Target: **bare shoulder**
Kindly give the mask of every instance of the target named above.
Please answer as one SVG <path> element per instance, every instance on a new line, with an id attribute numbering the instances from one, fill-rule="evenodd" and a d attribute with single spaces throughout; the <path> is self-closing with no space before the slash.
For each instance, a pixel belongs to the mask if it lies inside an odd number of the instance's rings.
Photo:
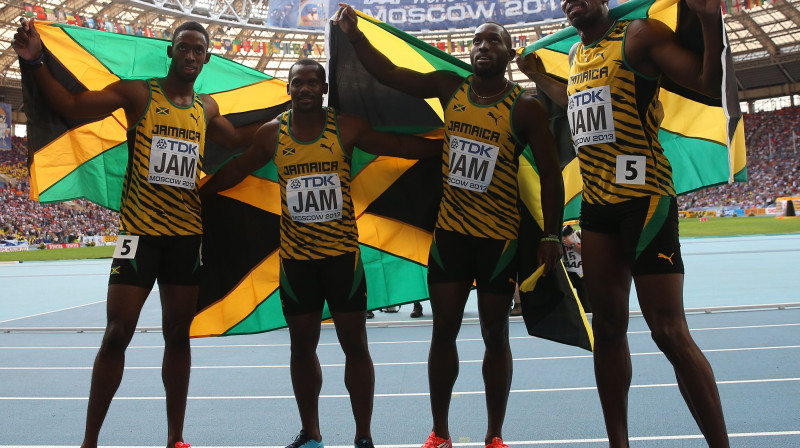
<path id="1" fill-rule="evenodd" d="M 658 20 L 650 18 L 633 20 L 628 26 L 625 39 L 626 49 L 633 47 L 639 47 L 648 48 L 673 39 L 675 34 L 667 25 Z"/>
<path id="2" fill-rule="evenodd" d="M 523 91 L 517 100 L 514 111 L 515 115 L 520 116 L 525 119 L 538 118 L 544 115 L 545 117 L 547 113 L 545 108 L 541 101 L 535 97 L 528 91 Z"/>

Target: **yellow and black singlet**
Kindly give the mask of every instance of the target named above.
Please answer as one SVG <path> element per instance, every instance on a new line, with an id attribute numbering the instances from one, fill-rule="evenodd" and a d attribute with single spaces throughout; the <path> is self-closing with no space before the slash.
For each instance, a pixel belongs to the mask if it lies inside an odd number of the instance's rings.
<path id="1" fill-rule="evenodd" d="M 280 126 L 274 161 L 277 167 L 281 193 L 282 214 L 281 218 L 280 257 L 285 259 L 312 260 L 358 252 L 358 237 L 350 191 L 350 158 L 343 149 L 338 134 L 336 112 L 331 108 L 326 108 L 326 125 L 320 136 L 309 142 L 301 142 L 293 137 L 290 130 L 291 111 L 284 112 L 280 117 Z"/>
<path id="2" fill-rule="evenodd" d="M 204 105 L 196 92 L 192 104 L 187 107 L 180 107 L 172 103 L 163 91 L 157 79 L 148 80 L 150 95 L 148 106 L 138 123 L 128 131 L 129 158 L 124 181 L 120 210 L 121 230 L 124 234 L 157 236 L 202 235 L 201 210 L 197 186 L 202 166 L 206 128 Z"/>
<path id="3" fill-rule="evenodd" d="M 590 45 L 579 43 L 570 68 L 568 87 L 568 115 L 573 143 L 577 153 L 584 184 L 583 200 L 591 204 L 617 203 L 643 196 L 675 196 L 675 190 L 672 178 L 672 170 L 658 139 L 659 124 L 663 115 L 658 98 L 660 77 L 648 77 L 634 71 L 626 62 L 624 52 L 626 30 L 631 20 L 617 22 L 602 39 Z"/>
<path id="4" fill-rule="evenodd" d="M 518 84 L 500 100 L 490 105 L 480 105 L 471 101 L 469 94 L 472 79 L 471 75 L 462 84 L 446 105 L 444 114 L 445 132 L 442 166 L 443 182 L 443 194 L 436 227 L 472 236 L 504 240 L 516 239 L 519 223 L 517 174 L 518 168 L 518 157 L 525 147 L 513 131 L 512 112 L 522 89 Z"/>

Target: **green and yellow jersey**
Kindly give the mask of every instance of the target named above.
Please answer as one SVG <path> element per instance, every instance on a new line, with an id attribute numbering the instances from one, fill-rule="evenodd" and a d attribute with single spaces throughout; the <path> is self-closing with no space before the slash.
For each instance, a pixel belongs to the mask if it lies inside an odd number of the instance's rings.
<path id="1" fill-rule="evenodd" d="M 312 260 L 358 252 L 358 237 L 350 189 L 350 157 L 345 153 L 339 138 L 336 114 L 333 108 L 327 108 L 327 121 L 323 132 L 314 141 L 302 142 L 292 136 L 290 129 L 291 111 L 284 112 L 280 117 L 279 133 L 274 160 L 277 168 L 281 192 L 282 214 L 281 218 L 280 257 L 285 259 Z"/>
<path id="2" fill-rule="evenodd" d="M 136 125 L 128 131 L 129 158 L 124 181 L 120 210 L 121 230 L 124 234 L 158 236 L 195 235 L 202 234 L 198 183 L 202 166 L 206 128 L 204 105 L 196 92 L 192 104 L 184 108 L 172 103 L 163 91 L 157 79 L 149 79 L 148 83 L 150 91 L 150 99 L 144 114 Z"/>

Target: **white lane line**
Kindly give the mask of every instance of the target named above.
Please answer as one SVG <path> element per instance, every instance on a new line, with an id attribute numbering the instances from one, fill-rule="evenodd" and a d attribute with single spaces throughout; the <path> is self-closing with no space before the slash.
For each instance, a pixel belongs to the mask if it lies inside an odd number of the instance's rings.
<path id="1" fill-rule="evenodd" d="M 191 369 L 200 370 L 231 369 L 289 369 L 289 364 L 266 364 L 264 365 L 227 365 L 213 366 L 193 365 Z M 800 349 L 800 345 L 792 345 L 788 346 L 750 347 L 711 349 L 701 350 L 705 353 L 728 352 L 738 352 L 795 349 Z M 0 371 L 13 370 L 91 370 L 93 366 L 17 366 L 13 367 L 0 367 Z M 584 359 L 592 358 L 591 354 L 581 355 L 537 357 L 512 358 L 514 362 Z M 423 365 L 427 365 L 427 361 L 400 361 L 398 362 L 374 362 L 374 367 L 385 367 Z M 126 366 L 124 370 L 160 370 L 162 366 Z M 642 352 L 630 354 L 633 356 L 662 356 L 662 352 Z M 329 363 L 320 365 L 324 368 L 339 368 L 344 367 L 345 363 Z M 459 364 L 470 364 L 483 363 L 482 358 L 472 360 L 459 360 Z"/>
<path id="2" fill-rule="evenodd" d="M 2 321 L 0 323 L 5 323 L 30 318 L 37 317 L 49 314 L 67 311 L 80 308 L 94 305 L 107 302 L 105 300 L 99 301 L 65 308 L 34 314 L 10 319 Z"/>
<path id="3" fill-rule="evenodd" d="M 282 400 L 286 399 L 295 400 L 295 395 L 255 395 L 251 396 L 189 396 L 188 400 L 206 400 L 210 401 L 231 400 Z M 583 387 L 572 387 L 510 390 L 512 394 L 595 391 L 597 386 L 587 386 Z M 718 385 L 759 384 L 789 382 L 800 382 L 800 378 L 766 378 L 764 379 L 717 381 Z M 89 397 L 6 397 L 0 396 L 0 401 L 86 401 Z M 416 392 L 412 393 L 376 393 L 375 398 L 425 397 L 429 396 L 429 392 Z M 144 401 L 165 400 L 165 396 L 118 396 L 113 400 L 132 401 Z M 631 385 L 631 389 L 649 389 L 656 388 L 677 387 L 677 383 L 663 383 L 661 384 Z M 458 391 L 452 393 L 453 397 L 483 395 L 485 391 Z M 350 399 L 349 394 L 322 394 L 319 399 Z"/>
<path id="4" fill-rule="evenodd" d="M 200 339 L 193 339 L 192 349 L 226 348 L 272 348 L 289 347 L 291 343 L 251 344 L 203 344 Z M 695 328 L 690 329 L 691 332 L 737 330 L 794 327 L 800 327 L 800 323 L 785 323 L 783 324 L 772 324 L 737 326 L 721 327 Z M 0 346 L 0 350 L 97 350 L 100 346 Z M 381 341 L 369 341 L 370 346 L 406 344 L 430 344 L 430 339 L 417 340 Z M 128 349 L 163 349 L 164 345 L 130 345 Z M 472 342 L 482 342 L 482 338 L 459 338 L 457 343 Z M 528 340 L 536 339 L 531 336 L 511 336 L 509 340 Z M 650 334 L 649 329 L 639 331 L 628 331 L 628 335 Z M 339 342 L 326 342 L 318 344 L 318 347 L 339 346 Z M 286 332 L 288 338 L 288 332 L 283 329 L 275 331 Z"/>
<path id="5" fill-rule="evenodd" d="M 584 444 L 607 443 L 608 438 L 587 438 L 585 439 L 570 439 L 536 440 L 518 441 L 504 440 L 505 443 L 511 446 L 556 445 Z M 783 431 L 738 433 L 730 433 L 728 438 L 764 438 L 798 436 L 800 431 L 790 431 Z M 702 434 L 688 434 L 684 435 L 670 435 L 648 436 L 630 437 L 630 441 L 659 441 L 703 439 Z M 0 448 L 78 448 L 77 446 L 33 445 L 0 445 Z M 376 444 L 375 448 L 418 448 L 420 443 L 410 444 Z M 484 446 L 484 442 L 455 442 L 452 446 L 461 447 Z M 159 446 L 107 446 L 106 448 L 162 448 Z M 285 448 L 282 446 L 238 446 L 234 448 Z M 326 445 L 330 448 L 352 448 L 352 445 Z M 204 448 L 231 448 L 230 446 L 220 447 L 209 446 Z"/>

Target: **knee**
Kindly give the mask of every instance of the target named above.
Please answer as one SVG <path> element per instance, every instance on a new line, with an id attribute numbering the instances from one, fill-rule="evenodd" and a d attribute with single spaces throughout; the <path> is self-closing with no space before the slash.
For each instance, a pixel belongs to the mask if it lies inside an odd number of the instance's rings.
<path id="1" fill-rule="evenodd" d="M 486 328 L 482 329 L 482 335 L 486 349 L 489 351 L 500 351 L 509 350 L 509 342 L 508 329 L 507 326 L 500 328 Z"/>
<path id="2" fill-rule="evenodd" d="M 100 348 L 101 353 L 108 354 L 118 354 L 125 351 L 135 330 L 135 325 L 127 325 L 121 322 L 110 321 L 107 326 Z"/>
<path id="3" fill-rule="evenodd" d="M 592 328 L 595 340 L 603 341 L 608 340 L 624 339 L 626 336 L 628 325 L 627 319 L 608 319 L 597 316 L 593 316 L 592 321 Z"/>
<path id="4" fill-rule="evenodd" d="M 686 327 L 682 325 L 672 324 L 660 325 L 651 330 L 651 337 L 660 350 L 671 360 L 680 356 L 692 347 L 693 343 Z"/>
<path id="5" fill-rule="evenodd" d="M 189 341 L 190 323 L 171 323 L 171 324 L 163 326 L 163 336 L 166 346 L 170 348 L 181 348 L 189 346 Z"/>

